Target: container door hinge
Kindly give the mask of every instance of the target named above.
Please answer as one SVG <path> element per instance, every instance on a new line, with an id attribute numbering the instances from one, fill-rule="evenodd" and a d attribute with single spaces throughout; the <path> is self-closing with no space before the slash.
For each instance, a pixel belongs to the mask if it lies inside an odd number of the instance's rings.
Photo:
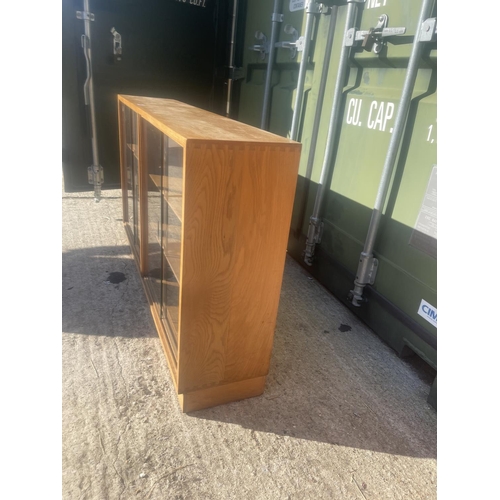
<path id="1" fill-rule="evenodd" d="M 437 34 L 437 18 L 429 18 L 424 21 L 421 26 L 419 38 L 419 42 L 426 42 L 435 41 Z"/>
<path id="2" fill-rule="evenodd" d="M 76 11 L 76 16 L 78 19 L 94 21 L 95 19 L 94 13 L 89 12 L 85 11 Z"/>
<path id="3" fill-rule="evenodd" d="M 344 43 L 346 47 L 354 46 L 356 42 L 361 42 L 361 47 L 368 52 L 372 51 L 377 54 L 380 53 L 387 43 L 387 39 L 394 36 L 402 35 L 406 33 L 406 27 L 387 27 L 388 21 L 388 17 L 386 14 L 382 14 L 379 18 L 377 25 L 369 30 L 357 30 L 356 28 L 352 28 L 346 32 Z"/>
<path id="4" fill-rule="evenodd" d="M 103 167 L 99 165 L 100 166 L 94 166 L 94 165 L 88 167 L 88 183 L 93 185 L 95 186 L 99 186 L 103 184 L 104 182 L 104 178 Z"/>

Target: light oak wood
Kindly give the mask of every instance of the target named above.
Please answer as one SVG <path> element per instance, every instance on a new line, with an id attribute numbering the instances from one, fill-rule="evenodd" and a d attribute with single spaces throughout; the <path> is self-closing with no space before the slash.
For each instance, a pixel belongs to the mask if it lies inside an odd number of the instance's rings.
<path id="1" fill-rule="evenodd" d="M 227 384 L 178 395 L 179 403 L 183 412 L 190 412 L 215 406 L 248 398 L 259 396 L 264 392 L 266 377 L 260 377 L 256 378 Z"/>
<path id="2" fill-rule="evenodd" d="M 239 142 L 246 143 L 268 143 L 283 144 L 298 145 L 296 142 L 236 121 L 174 100 L 148 97 L 119 95 L 118 99 L 151 124 L 182 146 L 186 146 L 186 141 L 191 139 Z"/>
<path id="3" fill-rule="evenodd" d="M 169 166 L 169 177 L 147 172 L 143 148 L 147 146 L 139 126 L 138 152 L 141 185 L 139 190 L 143 200 L 147 197 L 143 190 L 151 180 L 178 219 L 178 226 L 162 226 L 161 246 L 179 287 L 178 309 L 169 310 L 177 319 L 177 333 L 167 331 L 155 305 L 152 312 L 171 370 L 182 410 L 190 411 L 261 394 L 269 368 L 300 156 L 300 144 L 229 119 L 172 100 L 125 96 L 118 96 L 119 101 L 130 107 L 140 119 L 149 122 L 183 147 L 183 165 Z M 140 230 L 141 240 L 147 240 L 147 203 L 141 203 Z M 142 255 L 148 249 L 141 244 L 139 260 L 141 273 L 145 277 L 147 258 Z M 153 300 L 151 292 L 147 292 L 149 301 Z"/>
<path id="4" fill-rule="evenodd" d="M 300 153 L 297 147 L 266 145 L 238 145 L 214 143 L 194 143 L 186 148 L 187 164 L 192 168 L 186 173 L 183 251 L 184 261 L 181 288 L 182 303 L 180 329 L 179 390 L 183 392 L 232 381 L 266 375 L 268 371 L 286 252 L 286 247 L 296 182 L 296 173 Z M 193 204 L 186 200 L 197 200 Z"/>

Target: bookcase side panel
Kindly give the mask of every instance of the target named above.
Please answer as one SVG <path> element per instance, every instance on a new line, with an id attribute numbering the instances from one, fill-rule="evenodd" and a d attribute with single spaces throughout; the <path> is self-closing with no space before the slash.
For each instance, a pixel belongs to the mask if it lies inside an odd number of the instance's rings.
<path id="1" fill-rule="evenodd" d="M 237 220 L 234 239 L 230 310 L 230 331 L 226 341 L 224 383 L 268 375 L 286 254 L 286 250 L 297 177 L 300 148 L 295 146 L 262 145 L 258 146 L 249 145 L 243 150 L 236 150 L 232 167 L 240 171 L 236 216 Z"/>
<path id="2" fill-rule="evenodd" d="M 186 145 L 186 164 L 184 186 L 184 215 L 182 257 L 181 306 L 180 317 L 178 388 L 181 393 L 218 385 L 224 379 L 226 342 L 230 327 L 228 310 L 231 306 L 231 283 L 233 276 L 234 237 L 237 220 L 235 213 L 237 187 L 239 183 L 238 172 L 228 168 L 233 153 L 230 148 L 213 148 L 201 141 L 188 141 Z"/>
<path id="3" fill-rule="evenodd" d="M 262 376 L 268 372 L 285 258 L 286 248 L 297 175 L 300 145 L 287 146 L 255 143 L 194 142 L 187 147 L 185 188 L 181 330 L 179 352 L 179 393 Z"/>

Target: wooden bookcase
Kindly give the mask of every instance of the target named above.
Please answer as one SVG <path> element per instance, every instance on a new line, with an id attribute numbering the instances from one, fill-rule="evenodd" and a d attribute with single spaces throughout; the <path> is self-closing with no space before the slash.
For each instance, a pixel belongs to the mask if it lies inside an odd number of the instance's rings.
<path id="1" fill-rule="evenodd" d="M 174 100 L 118 95 L 121 168 L 124 223 L 183 411 L 187 412 L 262 394 L 269 367 L 300 155 L 301 144 Z"/>

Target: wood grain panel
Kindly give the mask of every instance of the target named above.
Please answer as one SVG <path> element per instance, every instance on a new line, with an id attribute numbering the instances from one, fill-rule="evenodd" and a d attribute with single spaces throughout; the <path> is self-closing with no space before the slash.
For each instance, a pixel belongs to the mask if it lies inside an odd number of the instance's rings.
<path id="1" fill-rule="evenodd" d="M 266 375 L 269 365 L 294 194 L 300 149 L 263 145 L 234 145 L 194 142 L 187 150 L 187 162 L 190 168 L 186 171 L 184 255 L 181 320 L 181 337 L 179 349 L 179 390 L 188 391 L 220 383 Z"/>
<path id="2" fill-rule="evenodd" d="M 232 168 L 239 168 L 241 172 L 241 188 L 238 193 L 238 207 L 235 214 L 237 221 L 235 232 L 236 244 L 234 248 L 229 319 L 231 333 L 227 338 L 225 355 L 226 363 L 223 382 L 263 376 L 268 373 L 286 254 L 287 243 L 297 176 L 297 167 L 300 154 L 299 150 L 272 146 L 255 148 L 249 147 L 237 150 Z"/>
<path id="3" fill-rule="evenodd" d="M 225 344 L 229 329 L 230 291 L 235 228 L 237 221 L 231 208 L 237 205 L 236 196 L 240 172 L 225 167 L 234 151 L 227 146 L 212 148 L 203 144 L 193 143 L 186 151 L 186 162 L 189 167 L 185 174 L 185 187 L 183 250 L 183 267 L 181 287 L 181 308 L 179 354 L 179 391 L 184 392 L 211 386 L 219 383 L 224 379 L 225 361 Z"/>
<path id="4" fill-rule="evenodd" d="M 266 377 L 261 377 L 250 379 L 213 387 L 189 393 L 178 395 L 179 403 L 183 412 L 190 412 L 219 405 L 261 395 L 264 392 Z"/>
<path id="5" fill-rule="evenodd" d="M 198 139 L 212 141 L 250 142 L 261 143 L 297 144 L 295 142 L 271 133 L 248 125 L 189 105 L 175 100 L 148 97 L 119 95 L 119 100 L 127 105 L 142 117 L 184 147 L 188 139 Z"/>

